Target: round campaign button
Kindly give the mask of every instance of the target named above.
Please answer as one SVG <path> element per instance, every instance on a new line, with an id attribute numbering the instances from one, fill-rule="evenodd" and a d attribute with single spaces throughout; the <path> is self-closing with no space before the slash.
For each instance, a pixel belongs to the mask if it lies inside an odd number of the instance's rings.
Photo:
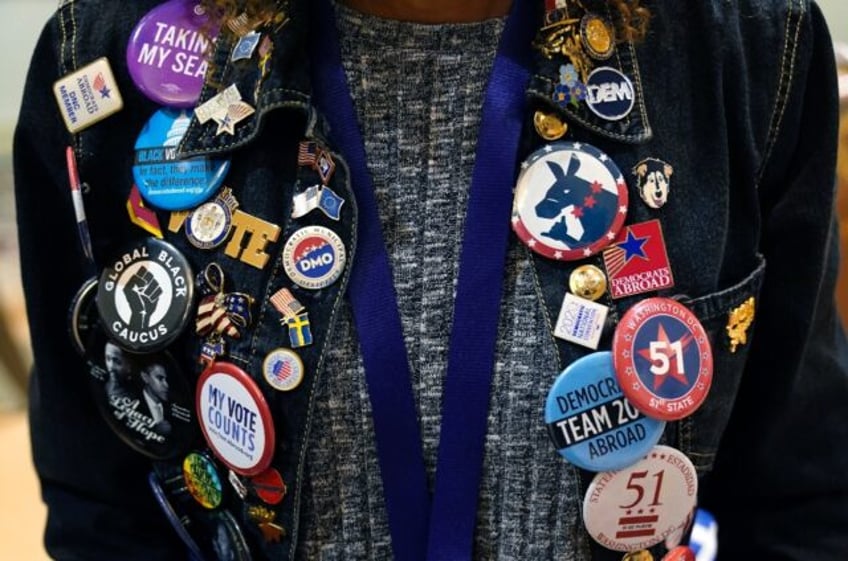
<path id="1" fill-rule="evenodd" d="M 149 11 L 138 23 L 132 33 L 128 44 L 126 57 L 130 75 L 138 89 L 152 100 L 164 106 L 189 108 L 194 106 L 200 97 L 207 68 L 207 55 L 217 33 L 210 23 L 204 9 L 199 2 L 190 0 L 170 0 Z"/>
<path id="2" fill-rule="evenodd" d="M 588 533 L 604 547 L 617 551 L 636 551 L 646 549 L 661 542 L 669 535 L 685 524 L 697 500 L 698 481 L 695 468 L 686 456 L 674 448 L 658 445 L 639 462 L 623 470 L 603 472 L 596 475 L 588 487 L 583 504 L 583 519 Z"/>
<path id="3" fill-rule="evenodd" d="M 662 561 L 696 561 L 695 555 L 691 548 L 684 546 L 678 546 L 669 551 L 662 559 Z"/>
<path id="4" fill-rule="evenodd" d="M 185 457 L 182 467 L 183 475 L 188 491 L 198 504 L 208 509 L 217 508 L 221 504 L 223 497 L 223 486 L 216 467 L 213 461 L 205 455 L 196 452 L 192 452 Z"/>
<path id="5" fill-rule="evenodd" d="M 273 388 L 282 391 L 290 391 L 298 387 L 302 381 L 304 376 L 304 366 L 302 361 L 298 355 L 292 350 L 281 348 L 270 351 L 263 363 L 263 373 L 266 380 Z"/>
<path id="6" fill-rule="evenodd" d="M 635 92 L 633 84 L 629 78 L 617 69 L 610 67 L 598 67 L 588 76 L 586 85 L 587 91 L 586 103 L 591 111 L 603 119 L 610 121 L 617 121 L 629 115 L 635 103 Z"/>
<path id="7" fill-rule="evenodd" d="M 186 528 L 186 524 L 191 523 L 188 517 L 179 515 L 172 504 L 167 492 L 164 489 L 160 479 L 155 472 L 151 472 L 148 477 L 148 483 L 161 509 L 166 516 L 166 518 L 187 548 L 196 559 L 204 559 L 201 549 Z"/>
<path id="8" fill-rule="evenodd" d="M 712 382 L 713 365 L 711 346 L 706 333 L 695 315 L 686 307 L 675 300 L 666 298 L 649 298 L 638 303 L 627 311 L 616 329 L 613 341 L 614 366 L 619 382 L 626 396 L 646 415 L 667 421 L 680 419 L 692 414 L 705 401 Z"/>
<path id="9" fill-rule="evenodd" d="M 308 226 L 295 231 L 287 241 L 284 248 L 282 257 L 285 271 L 292 281 L 306 289 L 319 290 L 332 284 L 341 276 L 346 262 L 346 253 L 344 245 L 340 237 L 330 229 L 320 226 Z"/>
<path id="10" fill-rule="evenodd" d="M 187 218 L 185 224 L 185 231 L 188 239 L 191 244 L 201 249 L 212 249 L 221 245 L 228 237 L 232 224 L 232 209 L 221 200 L 215 199 L 198 206 Z"/>
<path id="11" fill-rule="evenodd" d="M 569 365 L 557 378 L 547 397 L 545 411 L 545 420 L 550 435 L 559 453 L 567 460 L 578 467 L 592 471 L 618 470 L 637 462 L 654 447 L 662 435 L 666 423 L 645 417 L 625 398 L 616 380 L 611 352 L 597 352 L 581 358 Z"/>
<path id="12" fill-rule="evenodd" d="M 89 386 L 99 410 L 109 426 L 121 439 L 138 452 L 155 459 L 170 459 L 184 452 L 189 446 L 194 434 L 194 418 L 190 388 L 178 364 L 169 354 L 164 352 L 144 355 L 131 355 L 99 333 L 95 333 L 87 350 L 86 360 L 89 376 Z"/>
<path id="13" fill-rule="evenodd" d="M 279 504 L 284 498 L 287 492 L 287 488 L 280 473 L 274 467 L 269 469 L 251 479 L 251 485 L 253 490 L 260 499 L 267 504 L 272 505 Z"/>
<path id="14" fill-rule="evenodd" d="M 512 226 L 518 237 L 535 252 L 551 259 L 562 260 L 582 259 L 597 253 L 612 242 L 625 221 L 628 201 L 628 191 L 623 175 L 613 161 L 605 154 L 592 145 L 570 142 L 558 142 L 547 145 L 531 154 L 523 164 L 516 186 L 512 215 Z"/>
<path id="15" fill-rule="evenodd" d="M 258 475 L 269 467 L 275 448 L 275 430 L 269 407 L 260 389 L 250 376 L 234 364 L 223 362 L 213 362 L 201 375 L 198 381 L 196 398 L 197 414 L 204 437 L 215 455 L 228 467 L 239 474 L 247 476 Z"/>
<path id="16" fill-rule="evenodd" d="M 96 305 L 97 277 L 92 277 L 85 281 L 74 297 L 69 311 L 68 326 L 74 348 L 81 355 L 85 354 L 86 345 L 93 331 L 97 325 L 99 318 Z"/>
<path id="17" fill-rule="evenodd" d="M 96 299 L 100 319 L 106 333 L 121 346 L 133 352 L 148 353 L 163 349 L 179 336 L 189 319 L 193 297 L 193 274 L 186 258 L 174 247 L 166 242 L 153 238 L 148 238 L 127 246 L 108 262 L 101 274 Z"/>
<path id="18" fill-rule="evenodd" d="M 147 122 L 136 140 L 134 165 L 132 169 L 135 182 L 143 198 L 154 207 L 166 210 L 182 210 L 192 208 L 207 200 L 222 184 L 230 165 L 229 160 L 200 156 L 183 159 L 177 159 L 176 149 L 187 130 L 192 116 L 191 110 L 159 109 Z"/>

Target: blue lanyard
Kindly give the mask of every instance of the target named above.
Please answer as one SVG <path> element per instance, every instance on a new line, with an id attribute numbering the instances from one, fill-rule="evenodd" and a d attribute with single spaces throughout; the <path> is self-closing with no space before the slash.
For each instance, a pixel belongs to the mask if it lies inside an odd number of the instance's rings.
<path id="1" fill-rule="evenodd" d="M 341 60 L 333 9 L 328 0 L 314 1 L 310 33 L 314 98 L 330 124 L 330 134 L 348 161 L 353 189 L 359 209 L 357 249 L 348 289 L 361 349 L 372 408 L 376 442 L 395 561 L 457 561 L 471 559 L 498 325 L 509 234 L 509 221 L 519 139 L 525 115 L 525 90 L 529 79 L 530 47 L 536 25 L 534 1 L 516 0 L 502 35 L 486 92 L 463 237 L 443 405 L 435 488 L 431 507 L 410 372 L 389 259 L 383 237 L 372 180 L 367 167 L 365 149 Z"/>

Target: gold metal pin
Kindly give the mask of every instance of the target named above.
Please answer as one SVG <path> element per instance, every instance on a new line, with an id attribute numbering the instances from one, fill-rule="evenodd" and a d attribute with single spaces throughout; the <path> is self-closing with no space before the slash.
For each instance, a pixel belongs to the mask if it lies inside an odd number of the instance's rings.
<path id="1" fill-rule="evenodd" d="M 550 141 L 558 140 L 566 134 L 568 127 L 559 117 L 554 114 L 541 111 L 534 112 L 534 127 L 538 134 L 544 139 Z"/>
<path id="2" fill-rule="evenodd" d="M 730 312 L 726 329 L 728 335 L 730 340 L 730 349 L 731 353 L 735 353 L 739 344 L 744 345 L 747 343 L 747 332 L 754 320 L 755 316 L 755 297 L 750 297 L 742 304 Z"/>

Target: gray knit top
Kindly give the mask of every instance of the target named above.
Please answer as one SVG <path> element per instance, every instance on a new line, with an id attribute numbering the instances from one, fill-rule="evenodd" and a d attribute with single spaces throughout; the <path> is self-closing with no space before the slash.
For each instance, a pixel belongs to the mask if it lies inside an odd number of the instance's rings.
<path id="1" fill-rule="evenodd" d="M 378 19 L 338 6 L 337 11 L 342 57 L 356 105 L 393 272 L 423 438 L 423 448 L 431 489 L 434 480 L 440 425 L 441 403 L 463 226 L 480 120 L 483 95 L 504 21 L 499 19 L 470 24 L 426 25 Z M 546 434 L 543 418 L 544 399 L 559 369 L 556 349 L 539 299 L 527 251 L 513 239 L 508 259 L 479 502 L 474 558 L 479 560 L 564 561 L 582 558 L 588 544 L 579 516 L 581 500 L 575 471 L 560 458 Z M 327 561 L 390 560 L 392 555 L 367 387 L 349 306 L 341 309 L 317 393 L 316 413 L 309 446 L 298 559 Z"/>

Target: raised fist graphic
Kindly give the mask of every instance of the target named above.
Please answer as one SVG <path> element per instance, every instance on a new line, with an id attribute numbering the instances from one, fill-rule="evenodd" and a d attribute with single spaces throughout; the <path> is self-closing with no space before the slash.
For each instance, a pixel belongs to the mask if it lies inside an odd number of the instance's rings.
<path id="1" fill-rule="evenodd" d="M 143 265 L 134 274 L 124 288 L 124 293 L 129 303 L 132 313 L 130 320 L 130 328 L 134 330 L 141 330 L 149 327 L 150 318 L 163 291 L 151 272 Z"/>

